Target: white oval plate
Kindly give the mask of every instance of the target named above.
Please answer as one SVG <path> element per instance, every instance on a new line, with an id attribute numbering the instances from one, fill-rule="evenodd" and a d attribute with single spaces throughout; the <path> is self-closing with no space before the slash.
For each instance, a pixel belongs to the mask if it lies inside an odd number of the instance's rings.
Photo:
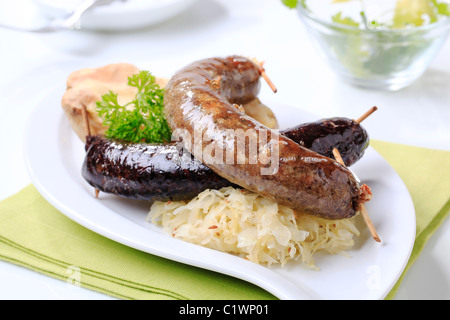
<path id="1" fill-rule="evenodd" d="M 248 281 L 270 292 L 281 299 L 384 299 L 400 276 L 409 258 L 415 238 L 415 214 L 413 204 L 407 189 L 397 174 L 375 150 L 369 147 L 363 159 L 351 167 L 361 180 L 373 189 L 373 200 L 367 203 L 367 207 L 382 242 L 378 243 L 373 240 L 364 224 L 360 224 L 361 236 L 357 238 L 355 248 L 349 251 L 350 257 L 323 254 L 316 257 L 316 264 L 321 271 L 310 270 L 298 263 L 290 263 L 283 267 L 264 267 L 235 256 L 181 241 L 163 233 L 161 228 L 145 221 L 149 208 L 148 202 L 132 201 L 103 193 L 99 199 L 94 198 L 94 189 L 85 182 L 81 175 L 81 168 L 84 157 L 84 145 L 73 132 L 61 109 L 60 100 L 63 88 L 45 99 L 36 108 L 28 124 L 25 139 L 25 154 L 28 170 L 34 185 L 49 202 L 72 220 L 101 235 L 133 248 L 172 260 L 225 274 Z M 298 109 L 272 104 L 272 108 L 279 120 L 282 129 L 303 122 L 317 120 L 312 116 Z"/>
<path id="2" fill-rule="evenodd" d="M 127 0 L 114 2 L 108 5 L 95 7 L 89 10 L 82 16 L 79 28 L 83 29 L 104 30 L 125 30 L 152 26 L 179 15 L 193 5 L 198 0 Z M 63 16 L 72 10 L 75 6 L 84 0 L 72 0 L 68 1 L 54 0 L 34 0 L 34 2 L 44 15 L 51 18 L 54 18 Z"/>

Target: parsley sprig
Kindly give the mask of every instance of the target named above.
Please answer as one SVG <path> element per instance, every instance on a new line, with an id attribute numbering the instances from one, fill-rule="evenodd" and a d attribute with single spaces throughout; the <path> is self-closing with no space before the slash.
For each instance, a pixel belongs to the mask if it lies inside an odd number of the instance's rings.
<path id="1" fill-rule="evenodd" d="M 163 102 L 164 94 L 164 90 L 156 83 L 155 78 L 149 71 L 141 71 L 128 78 L 128 85 L 138 89 L 134 100 L 124 105 L 118 104 L 118 94 L 110 91 L 102 96 L 102 100 L 97 102 L 97 111 L 107 129 L 105 133 L 106 137 L 118 140 L 136 143 L 142 142 L 151 143 L 158 143 L 169 142 L 171 139 L 171 131 L 167 123 L 164 113 L 164 106 Z"/>

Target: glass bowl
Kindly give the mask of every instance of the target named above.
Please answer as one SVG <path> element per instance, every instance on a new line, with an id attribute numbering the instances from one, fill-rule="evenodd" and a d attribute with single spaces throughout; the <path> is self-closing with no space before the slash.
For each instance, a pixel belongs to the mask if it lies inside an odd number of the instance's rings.
<path id="1" fill-rule="evenodd" d="M 450 28 L 450 18 L 446 18 L 424 26 L 405 29 L 362 29 L 358 27 L 324 20 L 302 6 L 298 6 L 298 13 L 312 40 L 321 55 L 335 73 L 345 81 L 356 86 L 365 88 L 392 91 L 401 89 L 409 85 L 423 74 L 429 66 L 448 36 Z"/>

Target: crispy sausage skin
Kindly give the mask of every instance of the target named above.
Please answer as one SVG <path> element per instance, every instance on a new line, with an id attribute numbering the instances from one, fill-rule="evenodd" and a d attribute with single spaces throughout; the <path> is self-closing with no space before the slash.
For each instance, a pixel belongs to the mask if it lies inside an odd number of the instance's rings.
<path id="1" fill-rule="evenodd" d="M 197 61 L 180 70 L 168 82 L 165 93 L 165 112 L 171 129 L 186 133 L 195 140 L 183 138 L 184 147 L 212 170 L 229 181 L 299 211 L 329 219 L 347 218 L 355 215 L 361 202 L 358 183 L 351 172 L 336 161 L 300 146 L 292 140 L 273 131 L 246 115 L 234 105 L 246 103 L 256 97 L 260 88 L 260 68 L 248 59 L 237 56 L 222 58 L 214 58 Z M 249 144 L 245 144 L 244 160 L 235 145 L 230 145 L 230 138 L 224 138 L 225 132 L 250 131 L 259 138 L 265 134 L 267 143 L 260 145 L 260 150 L 275 150 L 279 153 L 276 159 L 277 166 L 272 174 L 262 174 L 263 170 L 273 164 L 272 160 L 268 162 L 260 161 L 264 156 L 254 163 L 249 155 Z M 231 148 L 234 152 L 234 161 L 205 161 L 205 155 L 209 157 L 210 150 L 223 150 L 222 154 L 226 154 Z M 196 148 L 199 144 L 194 137 L 201 137 L 200 154 Z"/>
<path id="2" fill-rule="evenodd" d="M 116 142 L 99 136 L 88 136 L 86 142 L 86 154 L 82 169 L 82 175 L 87 182 L 98 190 L 131 199 L 144 200 L 174 201 L 192 199 L 205 189 L 219 189 L 226 186 L 233 186 L 230 182 L 220 177 L 194 158 L 176 143 L 168 144 L 136 144 Z"/>

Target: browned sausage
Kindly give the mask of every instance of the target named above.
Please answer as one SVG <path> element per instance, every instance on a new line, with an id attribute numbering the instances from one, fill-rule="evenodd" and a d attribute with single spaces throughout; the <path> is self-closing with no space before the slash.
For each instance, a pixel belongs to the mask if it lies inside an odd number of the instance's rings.
<path id="1" fill-rule="evenodd" d="M 248 59 L 237 56 L 223 58 L 214 58 L 197 61 L 183 68 L 172 77 L 166 87 L 164 103 L 167 121 L 172 130 L 182 136 L 184 147 L 212 170 L 229 181 L 299 211 L 330 219 L 348 218 L 355 215 L 361 201 L 359 186 L 354 176 L 348 169 L 332 159 L 318 154 L 301 146 L 290 139 L 280 135 L 252 119 L 234 105 L 246 103 L 258 95 L 260 87 L 260 68 Z M 229 134 L 237 132 L 248 132 L 250 139 L 243 144 L 244 150 L 240 150 L 237 139 Z M 250 141 L 261 141 L 258 139 L 267 140 L 258 144 L 258 158 L 252 158 L 252 147 Z M 232 153 L 231 161 L 226 156 L 230 154 L 230 149 Z"/>

